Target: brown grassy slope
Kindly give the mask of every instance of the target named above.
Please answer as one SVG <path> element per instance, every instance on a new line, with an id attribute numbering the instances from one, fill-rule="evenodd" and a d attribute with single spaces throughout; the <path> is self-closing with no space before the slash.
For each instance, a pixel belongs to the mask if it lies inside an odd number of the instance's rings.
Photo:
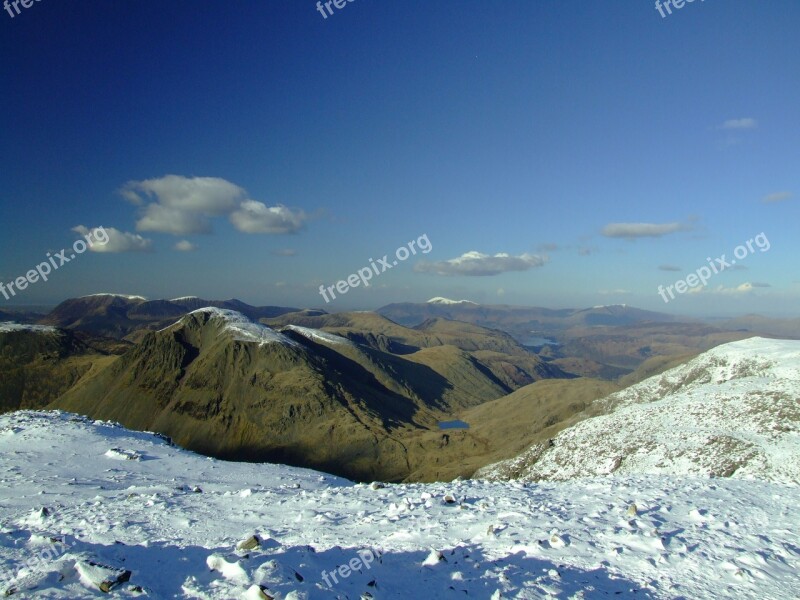
<path id="1" fill-rule="evenodd" d="M 435 425 L 455 412 L 505 395 L 508 389 L 492 375 L 492 371 L 467 352 L 451 346 L 439 346 L 401 357 L 347 344 L 320 344 L 293 333 L 295 343 L 259 343 L 235 341 L 212 315 L 197 314 L 184 317 L 181 322 L 162 332 L 152 333 L 110 366 L 63 395 L 52 406 L 100 418 L 116 420 L 131 428 L 158 431 L 174 438 L 179 445 L 222 458 L 272 461 L 317 468 L 352 478 L 398 480 L 408 477 L 410 470 L 403 435 Z"/>
<path id="2" fill-rule="evenodd" d="M 409 432 L 402 438 L 407 447 L 412 470 L 408 481 L 427 481 L 450 480 L 458 476 L 470 477 L 477 469 L 500 460 L 512 458 L 532 445 L 546 442 L 564 428 L 596 414 L 596 401 L 635 383 L 684 363 L 694 357 L 696 352 L 677 357 L 655 357 L 646 361 L 640 368 L 616 382 L 585 378 L 566 380 L 542 380 L 517 390 L 506 396 L 454 414 L 453 418 L 463 420 L 471 426 L 469 430 L 434 430 Z"/>
<path id="3" fill-rule="evenodd" d="M 89 345 L 67 331 L 46 332 L 32 331 L 0 332 L 0 413 L 21 409 L 41 409 L 73 386 L 86 375 L 112 362 L 116 358 L 99 349 L 102 343 Z"/>
<path id="4" fill-rule="evenodd" d="M 618 386 L 609 382 L 582 378 L 569 380 L 544 380 L 531 384 L 504 397 L 464 411 L 457 416 L 471 426 L 466 430 L 445 430 L 418 432 L 410 432 L 402 438 L 408 449 L 412 470 L 407 480 L 418 481 L 450 480 L 458 476 L 469 477 L 477 469 L 493 462 L 514 456 L 532 444 L 552 437 L 595 400 L 618 390 Z"/>

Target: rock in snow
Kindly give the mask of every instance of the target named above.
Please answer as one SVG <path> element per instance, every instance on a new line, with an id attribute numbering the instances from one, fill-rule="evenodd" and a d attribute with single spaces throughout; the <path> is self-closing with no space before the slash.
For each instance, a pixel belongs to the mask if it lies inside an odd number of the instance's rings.
<path id="1" fill-rule="evenodd" d="M 790 483 L 664 475 L 619 475 L 536 485 L 472 480 L 433 484 L 388 485 L 377 490 L 313 471 L 266 464 L 231 463 L 210 459 L 170 446 L 161 437 L 63 413 L 23 411 L 0 416 L 0 592 L 15 598 L 81 599 L 103 597 L 122 598 L 240 600 L 463 598 L 631 598 L 712 600 L 718 598 L 789 599 L 800 589 L 800 538 L 796 508 L 800 503 L 800 488 Z M 147 460 L 108 460 L 109 447 L 134 452 Z M 458 505 L 435 501 L 449 495 Z M 191 492 L 201 482 L 203 494 Z"/>
<path id="2" fill-rule="evenodd" d="M 75 567 L 83 584 L 90 588 L 96 588 L 105 593 L 109 593 L 113 588 L 121 584 L 130 580 L 131 572 L 127 570 L 102 565 L 89 561 L 77 561 Z"/>

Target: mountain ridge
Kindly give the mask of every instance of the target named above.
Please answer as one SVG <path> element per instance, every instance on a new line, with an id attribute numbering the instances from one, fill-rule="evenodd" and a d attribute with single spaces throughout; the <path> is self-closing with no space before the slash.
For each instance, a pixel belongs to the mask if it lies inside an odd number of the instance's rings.
<path id="1" fill-rule="evenodd" d="M 533 446 L 517 457 L 479 469 L 475 476 L 493 479 L 562 480 L 610 474 L 657 473 L 699 476 L 753 478 L 800 483 L 800 342 L 792 340 L 751 338 L 716 347 L 681 365 L 594 402 L 578 423 L 561 431 L 550 440 Z"/>

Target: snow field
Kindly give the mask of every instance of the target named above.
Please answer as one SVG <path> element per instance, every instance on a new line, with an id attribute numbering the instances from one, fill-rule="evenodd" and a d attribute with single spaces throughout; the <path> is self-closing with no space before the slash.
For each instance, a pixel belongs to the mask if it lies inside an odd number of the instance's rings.
<path id="1" fill-rule="evenodd" d="M 19 598 L 96 598 L 104 581 L 111 597 L 234 599 L 409 598 L 742 598 L 781 599 L 794 597 L 800 581 L 800 545 L 796 507 L 800 502 L 798 486 L 770 482 L 666 476 L 617 476 L 541 485 L 472 481 L 432 484 L 376 485 L 356 484 L 308 470 L 280 466 L 221 462 L 175 448 L 159 437 L 64 413 L 23 411 L 0 416 L 0 572 L 17 578 L 1 584 Z M 51 539 L 63 540 L 64 551 L 29 568 L 25 562 Z M 368 567 L 350 569 L 350 563 L 367 552 L 377 557 Z M 327 586 L 323 574 L 337 572 L 345 564 L 350 573 Z"/>

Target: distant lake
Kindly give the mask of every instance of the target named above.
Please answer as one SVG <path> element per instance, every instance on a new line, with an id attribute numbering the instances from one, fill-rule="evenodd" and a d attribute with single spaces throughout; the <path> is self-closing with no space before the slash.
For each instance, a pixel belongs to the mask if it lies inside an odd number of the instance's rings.
<path id="1" fill-rule="evenodd" d="M 469 429 L 469 424 L 463 421 L 459 420 L 449 421 L 439 422 L 439 429 Z"/>
<path id="2" fill-rule="evenodd" d="M 540 347 L 548 345 L 552 345 L 555 346 L 560 345 L 556 341 L 548 338 L 535 336 L 527 339 L 522 343 L 523 346 L 534 347 Z"/>

